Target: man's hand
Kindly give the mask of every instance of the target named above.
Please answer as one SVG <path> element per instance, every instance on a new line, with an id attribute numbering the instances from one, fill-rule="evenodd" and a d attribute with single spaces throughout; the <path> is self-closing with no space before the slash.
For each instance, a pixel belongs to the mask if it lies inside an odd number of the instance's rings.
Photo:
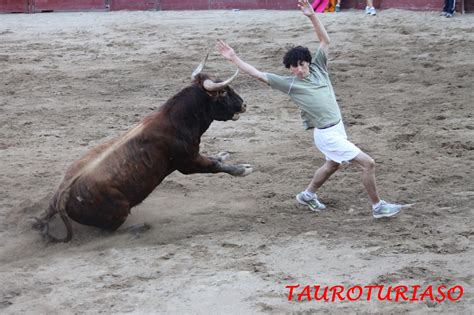
<path id="1" fill-rule="evenodd" d="M 236 54 L 232 47 L 230 46 L 225 42 L 221 40 L 218 40 L 216 44 L 216 47 L 220 54 L 226 59 L 232 62 L 234 59 L 236 55 Z"/>
<path id="2" fill-rule="evenodd" d="M 298 6 L 301 10 L 304 15 L 310 17 L 315 14 L 314 10 L 308 0 L 298 0 Z"/>
<path id="3" fill-rule="evenodd" d="M 218 40 L 216 44 L 216 48 L 223 57 L 238 67 L 238 69 L 247 74 L 263 82 L 268 83 L 268 81 L 265 73 L 263 73 L 258 70 L 253 66 L 243 61 L 239 57 L 235 52 L 232 47 L 222 40 Z"/>
<path id="4" fill-rule="evenodd" d="M 330 45 L 330 40 L 325 28 L 321 22 L 317 17 L 313 9 L 308 0 L 298 0 L 298 6 L 301 10 L 304 15 L 310 18 L 317 36 L 317 38 L 320 42 L 320 46 L 327 54 L 329 43 Z"/>

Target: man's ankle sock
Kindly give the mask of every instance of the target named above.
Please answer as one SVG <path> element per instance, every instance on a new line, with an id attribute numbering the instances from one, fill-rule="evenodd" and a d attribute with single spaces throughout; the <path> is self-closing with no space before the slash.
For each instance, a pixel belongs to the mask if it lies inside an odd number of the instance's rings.
<path id="1" fill-rule="evenodd" d="M 306 189 L 303 193 L 303 198 L 306 200 L 311 200 L 315 198 L 316 196 L 316 194 L 307 190 Z"/>

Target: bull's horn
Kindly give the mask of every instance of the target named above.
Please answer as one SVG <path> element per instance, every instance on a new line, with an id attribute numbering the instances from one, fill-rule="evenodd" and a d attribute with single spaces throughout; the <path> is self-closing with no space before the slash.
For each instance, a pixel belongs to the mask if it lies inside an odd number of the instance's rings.
<path id="1" fill-rule="evenodd" d="M 233 76 L 226 80 L 225 81 L 216 83 L 209 79 L 205 80 L 203 83 L 204 88 L 208 91 L 212 92 L 213 91 L 217 91 L 222 89 L 229 85 L 237 76 L 239 74 L 239 70 L 237 69 Z"/>
<path id="2" fill-rule="evenodd" d="M 204 56 L 203 60 L 193 72 L 192 71 L 191 79 L 194 80 L 197 75 L 202 71 L 207 60 L 209 55 L 209 53 L 206 53 L 205 58 Z"/>

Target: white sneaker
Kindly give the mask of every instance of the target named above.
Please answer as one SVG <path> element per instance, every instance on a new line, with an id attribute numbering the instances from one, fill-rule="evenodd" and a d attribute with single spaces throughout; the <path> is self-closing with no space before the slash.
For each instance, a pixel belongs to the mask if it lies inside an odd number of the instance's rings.
<path id="1" fill-rule="evenodd" d="M 370 7 L 368 6 L 365 7 L 365 12 L 366 14 L 370 14 Z"/>
<path id="2" fill-rule="evenodd" d="M 374 7 L 370 7 L 369 9 L 369 13 L 371 16 L 375 16 L 376 15 L 376 11 Z"/>
<path id="3" fill-rule="evenodd" d="M 311 199 L 309 199 L 305 198 L 304 193 L 305 192 L 302 192 L 297 195 L 296 194 L 296 199 L 300 204 L 307 205 L 310 209 L 310 210 L 318 212 L 325 209 L 326 207 L 326 205 L 319 201 L 316 195 Z"/>
<path id="4" fill-rule="evenodd" d="M 373 217 L 375 218 L 390 217 L 395 215 L 400 212 L 401 208 L 402 210 L 402 205 L 396 204 L 391 204 L 381 200 L 381 201 L 377 208 L 373 208 Z"/>

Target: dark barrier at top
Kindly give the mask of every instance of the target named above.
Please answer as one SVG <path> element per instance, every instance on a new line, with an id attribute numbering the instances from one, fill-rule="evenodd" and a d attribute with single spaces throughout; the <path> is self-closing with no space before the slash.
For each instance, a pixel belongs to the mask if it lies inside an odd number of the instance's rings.
<path id="1" fill-rule="evenodd" d="M 296 0 L 0 0 L 0 12 L 7 13 L 30 13 L 60 11 L 106 11 L 129 10 L 204 10 L 237 9 L 245 10 L 254 9 L 296 10 Z M 395 8 L 413 10 L 425 10 L 440 11 L 443 4 L 442 0 L 374 0 L 375 7 L 379 9 Z M 366 0 L 342 0 L 342 9 L 363 9 L 366 4 Z M 457 11 L 460 12 L 474 10 L 474 0 L 457 0 Z"/>

